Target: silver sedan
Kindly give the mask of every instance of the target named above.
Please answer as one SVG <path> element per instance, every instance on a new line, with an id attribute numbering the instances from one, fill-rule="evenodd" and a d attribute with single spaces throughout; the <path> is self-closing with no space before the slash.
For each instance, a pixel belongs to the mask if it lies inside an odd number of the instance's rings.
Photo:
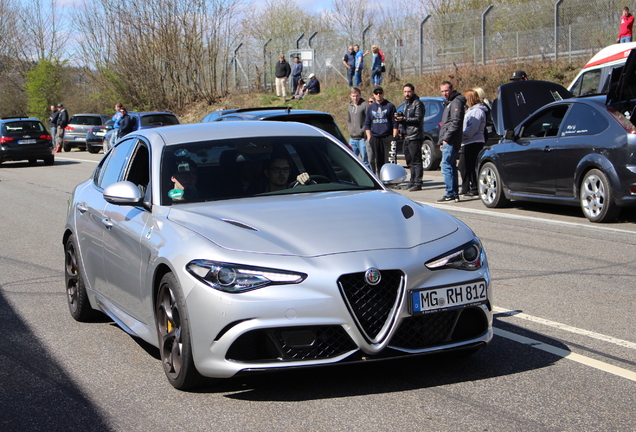
<path id="1" fill-rule="evenodd" d="M 163 367 L 170 383 L 179 390 L 195 387 L 206 377 L 227 378 L 239 373 L 279 368 L 315 366 L 454 350 L 469 352 L 487 344 L 492 338 L 492 292 L 486 256 L 479 240 L 467 226 L 443 212 L 416 203 L 387 189 L 385 185 L 402 181 L 407 172 L 395 164 L 384 164 L 378 180 L 341 142 L 322 130 L 299 123 L 233 122 L 171 126 L 130 133 L 106 154 L 90 179 L 77 186 L 70 200 L 64 236 L 66 289 L 70 312 L 77 321 L 90 321 L 103 312 L 127 332 L 159 348 Z"/>

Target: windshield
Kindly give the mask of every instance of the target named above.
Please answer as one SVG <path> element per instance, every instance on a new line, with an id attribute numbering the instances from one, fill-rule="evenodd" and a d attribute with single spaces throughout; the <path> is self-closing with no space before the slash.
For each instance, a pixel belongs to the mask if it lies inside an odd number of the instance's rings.
<path id="1" fill-rule="evenodd" d="M 290 136 L 286 137 L 272 137 L 242 138 L 192 143 L 165 147 L 162 159 L 162 205 L 280 194 L 372 189 L 383 189 L 378 182 L 355 158 L 350 152 L 325 137 Z"/>

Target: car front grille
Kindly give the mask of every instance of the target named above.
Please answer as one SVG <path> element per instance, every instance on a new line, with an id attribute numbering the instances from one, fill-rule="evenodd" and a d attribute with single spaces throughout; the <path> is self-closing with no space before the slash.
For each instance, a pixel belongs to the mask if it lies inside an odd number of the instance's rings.
<path id="1" fill-rule="evenodd" d="M 242 335 L 233 343 L 225 356 L 229 360 L 248 362 L 252 361 L 265 362 L 274 362 L 325 359 L 336 357 L 347 352 L 359 349 L 342 327 L 337 325 L 328 326 L 303 326 L 253 330 Z"/>
<path id="2" fill-rule="evenodd" d="M 390 347 L 414 350 L 423 349 L 443 344 L 460 342 L 472 339 L 482 335 L 488 330 L 488 321 L 483 311 L 478 306 L 441 312 L 414 316 L 404 319 L 389 343 Z"/>
<path id="3" fill-rule="evenodd" d="M 380 343 L 388 332 L 391 323 L 395 316 L 397 309 L 397 303 L 403 289 L 404 273 L 399 270 L 382 270 L 381 279 L 377 285 L 369 285 L 366 281 L 364 272 L 343 275 L 337 280 L 342 295 L 359 328 L 368 341 L 374 343 Z"/>

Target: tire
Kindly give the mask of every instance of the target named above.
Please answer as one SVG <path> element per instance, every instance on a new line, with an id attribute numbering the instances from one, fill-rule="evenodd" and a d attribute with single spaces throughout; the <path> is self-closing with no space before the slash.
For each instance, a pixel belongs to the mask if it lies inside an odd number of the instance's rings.
<path id="1" fill-rule="evenodd" d="M 503 192 L 503 183 L 496 167 L 492 162 L 487 162 L 480 168 L 478 176 L 478 191 L 480 199 L 485 206 L 491 208 L 496 208 L 503 207 L 509 203 L 509 199 L 506 198 Z"/>
<path id="2" fill-rule="evenodd" d="M 87 148 L 86 148 L 89 153 L 94 154 L 98 153 L 100 150 L 100 148 L 98 147 L 88 146 L 87 144 Z"/>
<path id="3" fill-rule="evenodd" d="M 180 390 L 188 390 L 200 385 L 203 379 L 196 369 L 193 360 L 188 317 L 184 308 L 185 302 L 178 282 L 172 273 L 167 273 L 161 280 L 155 305 L 155 316 L 161 360 L 166 375 L 171 385 Z"/>
<path id="4" fill-rule="evenodd" d="M 581 183 L 579 196 L 582 210 L 587 219 L 593 222 L 608 222 L 614 220 L 620 212 L 620 207 L 617 206 L 614 200 L 614 192 L 605 174 L 601 171 L 597 169 L 593 169 L 586 173 Z"/>
<path id="5" fill-rule="evenodd" d="M 76 321 L 83 322 L 90 322 L 99 314 L 91 307 L 85 287 L 84 277 L 79 266 L 77 250 L 78 250 L 74 235 L 71 235 L 66 242 L 65 247 L 65 283 L 67 295 L 67 301 L 71 315 Z"/>
<path id="6" fill-rule="evenodd" d="M 44 158 L 44 165 L 45 165 L 49 166 L 54 164 L 54 156 L 52 155 L 50 156 L 46 156 L 48 157 Z"/>
<path id="7" fill-rule="evenodd" d="M 437 170 L 440 164 L 440 160 L 437 156 L 437 153 L 434 145 L 432 141 L 427 139 L 423 141 L 422 146 L 422 155 L 423 171 L 430 171 Z"/>
<path id="8" fill-rule="evenodd" d="M 63 148 L 64 152 L 70 152 L 72 148 L 71 144 L 69 143 L 64 142 L 63 144 Z"/>

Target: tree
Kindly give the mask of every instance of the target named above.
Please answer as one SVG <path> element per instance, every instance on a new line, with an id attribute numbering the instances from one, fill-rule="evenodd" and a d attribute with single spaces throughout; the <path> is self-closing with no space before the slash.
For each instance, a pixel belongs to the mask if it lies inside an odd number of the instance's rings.
<path id="1" fill-rule="evenodd" d="M 23 85 L 27 96 L 27 103 L 28 115 L 44 119 L 48 116 L 50 106 L 60 101 L 63 87 L 63 67 L 62 63 L 45 60 L 41 60 L 38 64 L 25 74 L 27 82 Z"/>

